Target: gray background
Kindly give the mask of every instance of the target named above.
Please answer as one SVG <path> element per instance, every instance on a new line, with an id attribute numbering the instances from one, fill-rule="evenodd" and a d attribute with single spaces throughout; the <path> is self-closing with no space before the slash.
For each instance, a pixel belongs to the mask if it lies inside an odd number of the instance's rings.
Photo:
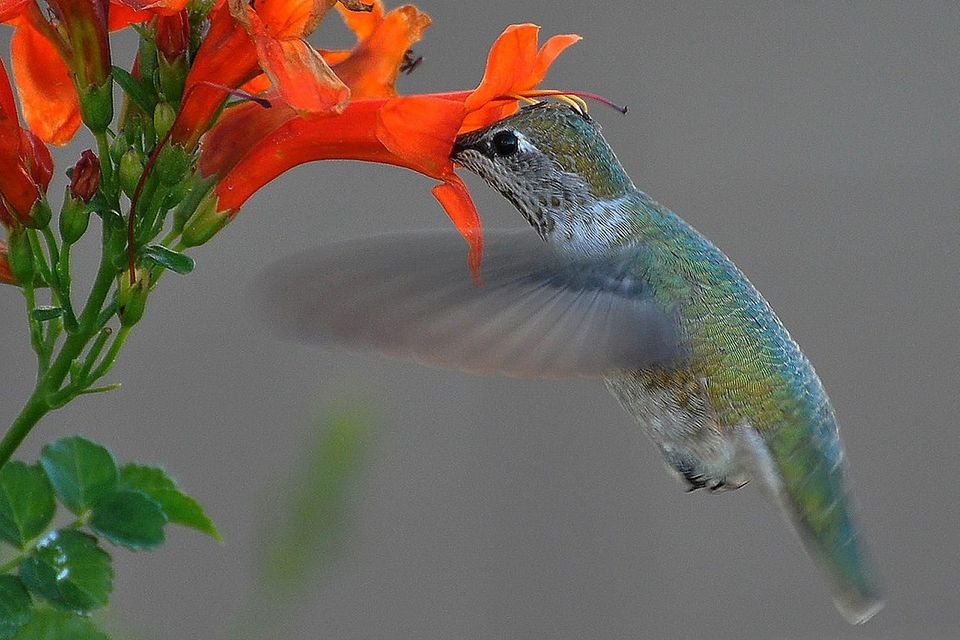
<path id="1" fill-rule="evenodd" d="M 585 39 L 561 58 L 546 86 L 595 90 L 632 107 L 626 117 L 596 106 L 593 111 L 637 184 L 684 216 L 728 253 L 763 291 L 817 367 L 839 413 L 862 515 L 887 584 L 888 607 L 865 627 L 849 628 L 834 611 L 820 577 L 776 512 L 753 487 L 721 496 L 683 493 L 640 432 L 595 380 L 529 381 L 473 376 L 279 342 L 249 318 L 245 290 L 264 263 L 318 243 L 380 231 L 448 225 L 424 178 L 392 167 L 330 162 L 298 168 L 260 192 L 221 236 L 195 253 L 198 271 L 163 281 L 112 378 L 125 382 L 122 392 L 86 399 L 44 421 L 21 451 L 26 458 L 58 435 L 82 432 L 110 443 L 120 456 L 162 461 L 207 505 L 227 541 L 223 547 L 184 529 L 170 531 L 170 544 L 152 555 L 120 553 L 113 616 L 148 638 L 223 637 L 256 613 L 257 554 L 269 541 L 262 513 L 303 457 L 317 415 L 352 402 L 375 408 L 381 417 L 364 480 L 357 487 L 348 551 L 293 597 L 262 637 L 317 638 L 852 638 L 955 637 L 960 618 L 957 486 L 958 276 L 960 232 L 960 7 L 954 2 L 765 3 L 540 1 L 481 3 L 422 0 L 436 22 L 418 51 L 426 62 L 399 86 L 406 93 L 471 87 L 479 80 L 488 46 L 506 24 L 531 20 L 543 24 L 545 34 L 578 31 Z M 0 423 L 9 423 L 30 388 L 34 368 L 16 290 L 0 290 L 0 378 L 5 382 Z M 477 180 L 468 180 L 488 226 L 523 225 L 510 208 Z M 333 16 L 322 32 L 324 45 L 349 43 Z"/>

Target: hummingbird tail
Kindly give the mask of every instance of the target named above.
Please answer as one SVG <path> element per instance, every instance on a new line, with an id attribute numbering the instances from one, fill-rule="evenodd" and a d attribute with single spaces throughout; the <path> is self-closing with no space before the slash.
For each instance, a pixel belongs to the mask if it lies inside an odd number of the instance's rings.
<path id="1" fill-rule="evenodd" d="M 854 518 L 846 486 L 846 474 L 842 448 L 834 427 L 827 427 L 826 432 L 813 433 L 808 429 L 789 426 L 780 429 L 756 443 L 761 474 L 781 505 L 785 514 L 798 533 L 807 551 L 818 563 L 826 574 L 831 584 L 835 606 L 850 624 L 865 623 L 884 606 L 860 531 Z"/>

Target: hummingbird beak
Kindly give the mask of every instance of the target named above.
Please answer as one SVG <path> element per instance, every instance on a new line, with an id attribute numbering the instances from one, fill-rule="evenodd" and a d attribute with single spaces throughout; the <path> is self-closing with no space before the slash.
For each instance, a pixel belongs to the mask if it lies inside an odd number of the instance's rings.
<path id="1" fill-rule="evenodd" d="M 455 141 L 450 155 L 451 159 L 457 162 L 461 162 L 463 153 L 467 151 L 477 151 L 483 154 L 483 134 L 484 130 L 475 131 L 458 136 Z"/>
<path id="2" fill-rule="evenodd" d="M 464 144 L 462 135 L 455 142 L 452 149 L 450 157 L 456 162 L 460 162 L 462 158 L 462 154 L 466 151 L 472 148 L 469 144 Z"/>

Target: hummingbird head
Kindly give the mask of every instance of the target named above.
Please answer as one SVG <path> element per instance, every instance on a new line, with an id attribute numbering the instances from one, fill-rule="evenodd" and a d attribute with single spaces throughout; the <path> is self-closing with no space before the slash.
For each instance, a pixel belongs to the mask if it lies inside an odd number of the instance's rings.
<path id="1" fill-rule="evenodd" d="M 458 136 L 451 157 L 461 165 L 476 173 L 511 202 L 545 240 L 561 234 L 568 241 L 580 234 L 591 234 L 591 227 L 603 224 L 606 205 L 629 193 L 633 185 L 594 121 L 580 111 L 562 104 L 542 102 L 522 109 L 515 114 L 482 129 Z"/>

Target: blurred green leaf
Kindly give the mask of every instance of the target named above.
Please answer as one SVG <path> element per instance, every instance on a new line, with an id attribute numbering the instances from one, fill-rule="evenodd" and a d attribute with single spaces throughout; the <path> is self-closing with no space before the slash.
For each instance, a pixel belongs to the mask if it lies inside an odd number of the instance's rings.
<path id="1" fill-rule="evenodd" d="M 32 599 L 20 579 L 11 575 L 1 575 L 0 580 L 0 640 L 9 640 L 30 618 L 32 611 Z"/>
<path id="2" fill-rule="evenodd" d="M 100 498 L 113 491 L 117 484 L 119 475 L 114 457 L 105 447 L 75 435 L 44 446 L 41 457 L 41 463 L 62 502 L 75 513 L 79 514 L 93 507 Z"/>
<path id="3" fill-rule="evenodd" d="M 21 461 L 10 461 L 0 469 L 0 538 L 20 548 L 44 531 L 53 518 L 56 508 L 53 490 L 46 475 L 39 465 L 29 465 Z"/>
<path id="4" fill-rule="evenodd" d="M 369 419 L 355 414 L 343 413 L 330 418 L 304 466 L 289 484 L 289 499 L 280 523 L 275 526 L 275 544 L 269 549 L 264 568 L 265 578 L 276 587 L 292 588 L 338 551 L 344 529 L 350 518 L 349 496 L 364 467 L 371 428 Z"/>
<path id="5" fill-rule="evenodd" d="M 33 552 L 20 563 L 20 576 L 24 583 L 31 591 L 44 598 L 60 609 L 81 613 L 87 613 L 107 604 L 109 595 L 112 590 L 113 571 L 109 554 L 100 547 L 93 536 L 71 529 L 63 529 L 52 532 L 41 541 Z"/>
<path id="6" fill-rule="evenodd" d="M 181 491 L 174 480 L 162 468 L 131 463 L 123 466 L 121 470 L 121 482 L 123 486 L 144 492 L 159 503 L 170 522 L 195 529 L 209 535 L 218 541 L 222 539 L 213 522 L 206 514 L 197 500 Z"/>
<path id="7" fill-rule="evenodd" d="M 65 612 L 48 609 L 41 609 L 36 611 L 32 619 L 14 636 L 12 640 L 110 640 L 108 635 L 97 628 L 92 621 L 85 617 Z"/>
<path id="8" fill-rule="evenodd" d="M 91 528 L 115 544 L 121 545 L 135 551 L 155 548 L 165 541 L 164 528 L 167 518 L 159 502 L 143 492 L 129 489 L 122 489 L 104 497 L 94 506 L 92 516 L 89 523 Z"/>
<path id="9" fill-rule="evenodd" d="M 192 258 L 184 254 L 160 245 L 150 245 L 142 249 L 141 256 L 147 260 L 174 272 L 182 275 L 187 274 L 193 271 L 195 267 L 195 263 Z"/>

